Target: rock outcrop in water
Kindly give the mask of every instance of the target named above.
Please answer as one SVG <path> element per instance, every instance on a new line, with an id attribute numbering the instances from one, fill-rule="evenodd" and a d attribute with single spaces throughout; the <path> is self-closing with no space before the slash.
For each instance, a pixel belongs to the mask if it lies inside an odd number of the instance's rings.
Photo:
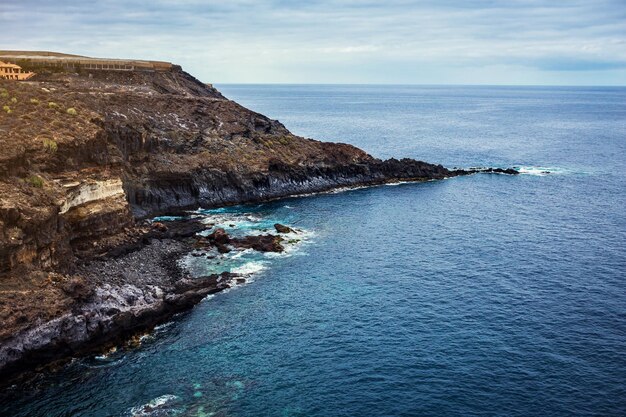
<path id="1" fill-rule="evenodd" d="M 295 231 L 287 226 L 278 223 L 274 224 L 274 225 L 275 230 L 279 233 L 285 234 L 294 232 Z"/>
<path id="2" fill-rule="evenodd" d="M 0 341 L 0 376 L 42 363 L 77 354 L 117 340 L 134 331 L 149 327 L 196 303 L 207 294 L 224 287 L 227 276 L 191 281 L 175 267 L 174 258 L 190 248 L 183 242 L 203 228 L 192 222 L 146 226 L 140 219 L 181 210 L 267 200 L 297 194 L 318 192 L 340 187 L 435 179 L 471 173 L 409 159 L 380 161 L 352 145 L 316 141 L 292 135 L 281 123 L 249 110 L 228 99 L 175 66 L 157 71 L 70 70 L 38 65 L 37 75 L 26 82 L 0 81 L 0 98 L 5 110 L 0 113 Z M 236 246 L 277 251 L 281 243 L 276 236 L 234 242 Z M 220 247 L 228 249 L 222 237 L 213 236 Z"/>

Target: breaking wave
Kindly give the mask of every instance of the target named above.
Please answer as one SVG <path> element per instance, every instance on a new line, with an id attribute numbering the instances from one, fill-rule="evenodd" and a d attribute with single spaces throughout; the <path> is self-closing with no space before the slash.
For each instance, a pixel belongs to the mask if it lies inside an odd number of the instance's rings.
<path id="1" fill-rule="evenodd" d="M 172 407 L 173 403 L 178 402 L 179 397 L 172 395 L 163 395 L 153 399 L 147 403 L 139 406 L 134 407 L 130 410 L 129 417 L 145 417 L 168 416 L 177 414 L 177 410 Z"/>
<path id="2" fill-rule="evenodd" d="M 520 174 L 539 176 L 554 175 L 561 175 L 569 172 L 561 168 L 553 167 L 529 166 L 517 166 L 513 168 L 518 170 Z"/>

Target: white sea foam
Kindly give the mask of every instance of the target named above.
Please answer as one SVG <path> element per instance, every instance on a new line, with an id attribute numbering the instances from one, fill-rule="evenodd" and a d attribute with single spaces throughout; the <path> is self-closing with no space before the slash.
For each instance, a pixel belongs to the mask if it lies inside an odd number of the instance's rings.
<path id="1" fill-rule="evenodd" d="M 554 175 L 558 175 L 567 173 L 567 170 L 562 169 L 557 167 L 551 167 L 529 166 L 518 166 L 513 168 L 518 170 L 520 174 L 529 175 L 539 176 Z"/>
<path id="2" fill-rule="evenodd" d="M 270 258 L 278 258 L 291 256 L 297 254 L 307 254 L 303 251 L 303 247 L 312 241 L 316 234 L 312 231 L 303 229 L 294 229 L 294 232 L 287 233 L 285 234 L 280 234 L 283 239 L 282 245 L 284 249 L 283 252 L 269 252 L 265 253 L 265 257 Z"/>
<path id="3" fill-rule="evenodd" d="M 169 321 L 171 322 L 168 322 L 155 326 L 154 329 L 156 332 L 165 330 L 174 324 L 174 321 Z"/>
<path id="4" fill-rule="evenodd" d="M 396 186 L 406 184 L 415 183 L 411 181 L 394 181 L 396 182 L 387 183 L 383 185 L 390 186 Z"/>
<path id="5" fill-rule="evenodd" d="M 267 269 L 267 262 L 261 261 L 250 261 L 240 266 L 232 268 L 230 272 L 244 275 L 248 275 L 258 273 Z"/>
<path id="6" fill-rule="evenodd" d="M 230 259 L 238 259 L 247 255 L 254 253 L 254 250 L 252 249 L 243 249 L 245 250 L 235 252 L 233 255 L 230 255 Z"/>
<path id="7" fill-rule="evenodd" d="M 230 288 L 223 292 L 227 292 L 254 281 L 257 276 L 268 269 L 281 258 L 287 257 L 297 254 L 304 254 L 303 246 L 312 240 L 315 235 L 312 231 L 296 228 L 285 219 L 275 218 L 254 212 L 232 211 L 232 209 L 222 209 L 224 210 L 196 211 L 205 224 L 213 224 L 214 227 L 200 234 L 207 235 L 218 227 L 224 228 L 230 236 L 237 238 L 264 233 L 274 233 L 274 224 L 283 222 L 292 228 L 292 232 L 279 234 L 282 239 L 283 251 L 279 253 L 269 252 L 259 252 L 252 249 L 239 250 L 235 249 L 225 254 L 219 254 L 214 250 L 207 251 L 206 256 L 200 256 L 196 253 L 187 255 L 180 260 L 179 264 L 194 276 L 204 276 L 212 274 L 219 274 L 225 271 L 239 275 L 230 282 Z M 286 204 L 285 208 L 292 208 Z"/>
<path id="8" fill-rule="evenodd" d="M 117 346 L 114 346 L 102 354 L 100 355 L 95 356 L 95 359 L 103 361 L 109 360 L 113 354 L 114 356 L 115 352 L 116 354 L 118 349 Z"/>
<path id="9" fill-rule="evenodd" d="M 359 185 L 355 186 L 350 186 L 340 187 L 330 190 L 324 193 L 331 194 L 336 194 L 345 192 L 350 191 L 363 189 L 367 188 L 371 188 L 371 186 L 367 185 Z"/>
<path id="10" fill-rule="evenodd" d="M 130 417 L 147 417 L 159 415 L 162 415 L 163 410 L 171 403 L 179 399 L 179 397 L 172 395 L 166 394 L 153 399 L 147 403 L 140 406 L 133 407 L 130 411 Z"/>
<path id="11" fill-rule="evenodd" d="M 215 296 L 215 294 L 210 294 L 206 296 L 202 299 L 202 302 L 206 302 L 214 298 Z"/>
<path id="12" fill-rule="evenodd" d="M 269 224 L 268 220 L 254 214 L 228 213 L 220 213 L 218 214 L 209 214 L 204 216 L 202 220 L 203 224 L 210 224 L 214 225 L 214 228 L 223 228 L 230 233 L 241 234 L 248 231 L 256 231 L 270 228 L 273 224 Z M 204 235 L 208 235 L 215 229 L 210 229 L 199 234 Z"/>

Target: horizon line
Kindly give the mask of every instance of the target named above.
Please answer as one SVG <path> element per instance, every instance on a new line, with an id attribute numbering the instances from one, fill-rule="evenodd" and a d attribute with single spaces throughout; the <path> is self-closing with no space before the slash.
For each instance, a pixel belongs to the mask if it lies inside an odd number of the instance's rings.
<path id="1" fill-rule="evenodd" d="M 299 85 L 322 86 L 410 86 L 433 87 L 561 87 L 566 88 L 570 87 L 599 88 L 626 88 L 626 84 L 617 85 L 611 84 L 601 84 L 595 85 L 579 84 L 479 84 L 481 83 L 474 84 L 452 83 L 447 84 L 429 83 L 338 83 L 298 83 L 290 82 L 286 83 L 276 82 L 214 82 L 205 84 L 216 85 L 265 85 L 269 86 L 273 85 L 280 86 Z"/>

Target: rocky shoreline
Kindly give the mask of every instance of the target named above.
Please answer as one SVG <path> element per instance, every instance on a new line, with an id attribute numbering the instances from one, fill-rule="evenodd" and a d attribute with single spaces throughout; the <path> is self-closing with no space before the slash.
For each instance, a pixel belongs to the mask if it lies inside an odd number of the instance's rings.
<path id="1" fill-rule="evenodd" d="M 3 382 L 7 383 L 24 372 L 59 360 L 102 352 L 123 342 L 136 334 L 149 331 L 157 325 L 169 320 L 176 314 L 191 308 L 207 296 L 244 282 L 246 277 L 227 272 L 195 278 L 177 262 L 188 253 L 208 252 L 215 247 L 219 252 L 248 249 L 265 252 L 279 252 L 283 250 L 280 234 L 292 231 L 288 226 L 276 225 L 276 234 L 249 235 L 244 238 L 233 238 L 223 229 L 204 224 L 194 219 L 151 223 L 147 231 L 136 239 L 120 247 L 111 255 L 82 262 L 76 265 L 76 278 L 51 284 L 61 286 L 76 302 L 69 313 L 16 335 L 8 342 L 0 346 Z M 206 238 L 196 234 L 203 231 L 213 231 Z"/>
<path id="2" fill-rule="evenodd" d="M 210 247 L 221 253 L 246 248 L 262 251 L 281 251 L 280 232 L 238 240 L 215 230 L 207 239 L 196 236 L 206 225 L 190 221 L 157 225 L 146 220 L 155 216 L 197 209 L 266 201 L 290 196 L 323 192 L 346 187 L 370 186 L 399 181 L 427 181 L 477 173 L 517 174 L 516 170 L 487 168 L 460 170 L 410 159 L 380 160 L 349 144 L 322 142 L 293 135 L 281 123 L 242 107 L 174 65 L 162 71 L 79 71 L 55 68 L 38 67 L 36 76 L 22 83 L 0 80 L 0 99 L 12 112 L 0 112 L 0 224 L 0 380 L 6 382 L 11 377 L 52 361 L 97 351 L 150 328 L 195 305 L 207 295 L 225 289 L 240 278 L 229 273 L 193 279 L 175 260 L 197 248 Z"/>
<path id="3" fill-rule="evenodd" d="M 185 255 L 193 253 L 203 256 L 205 252 L 214 248 L 220 253 L 227 253 L 233 250 L 251 249 L 263 252 L 279 252 L 283 251 L 281 234 L 294 231 L 286 225 L 275 224 L 275 234 L 253 235 L 234 239 L 223 229 L 204 224 L 196 220 L 188 219 L 165 222 L 146 222 L 129 239 L 109 249 L 106 255 L 82 259 L 73 268 L 71 278 L 56 276 L 60 281 L 51 280 L 49 285 L 59 287 L 74 301 L 70 311 L 59 317 L 13 335 L 0 345 L 0 374 L 4 383 L 9 383 L 15 379 L 32 375 L 29 371 L 48 369 L 47 365 L 72 358 L 102 352 L 122 343 L 137 334 L 146 332 L 167 321 L 177 314 L 193 307 L 208 295 L 217 293 L 246 280 L 241 275 L 226 272 L 202 277 L 194 277 L 177 262 Z M 517 174 L 515 170 L 488 169 L 487 173 Z M 455 171 L 453 176 L 484 172 L 481 170 L 468 171 Z M 387 183 L 391 181 L 350 184 L 354 186 L 367 186 Z M 199 232 L 212 232 L 203 238 Z M 181 214 L 180 210 L 169 214 Z"/>

